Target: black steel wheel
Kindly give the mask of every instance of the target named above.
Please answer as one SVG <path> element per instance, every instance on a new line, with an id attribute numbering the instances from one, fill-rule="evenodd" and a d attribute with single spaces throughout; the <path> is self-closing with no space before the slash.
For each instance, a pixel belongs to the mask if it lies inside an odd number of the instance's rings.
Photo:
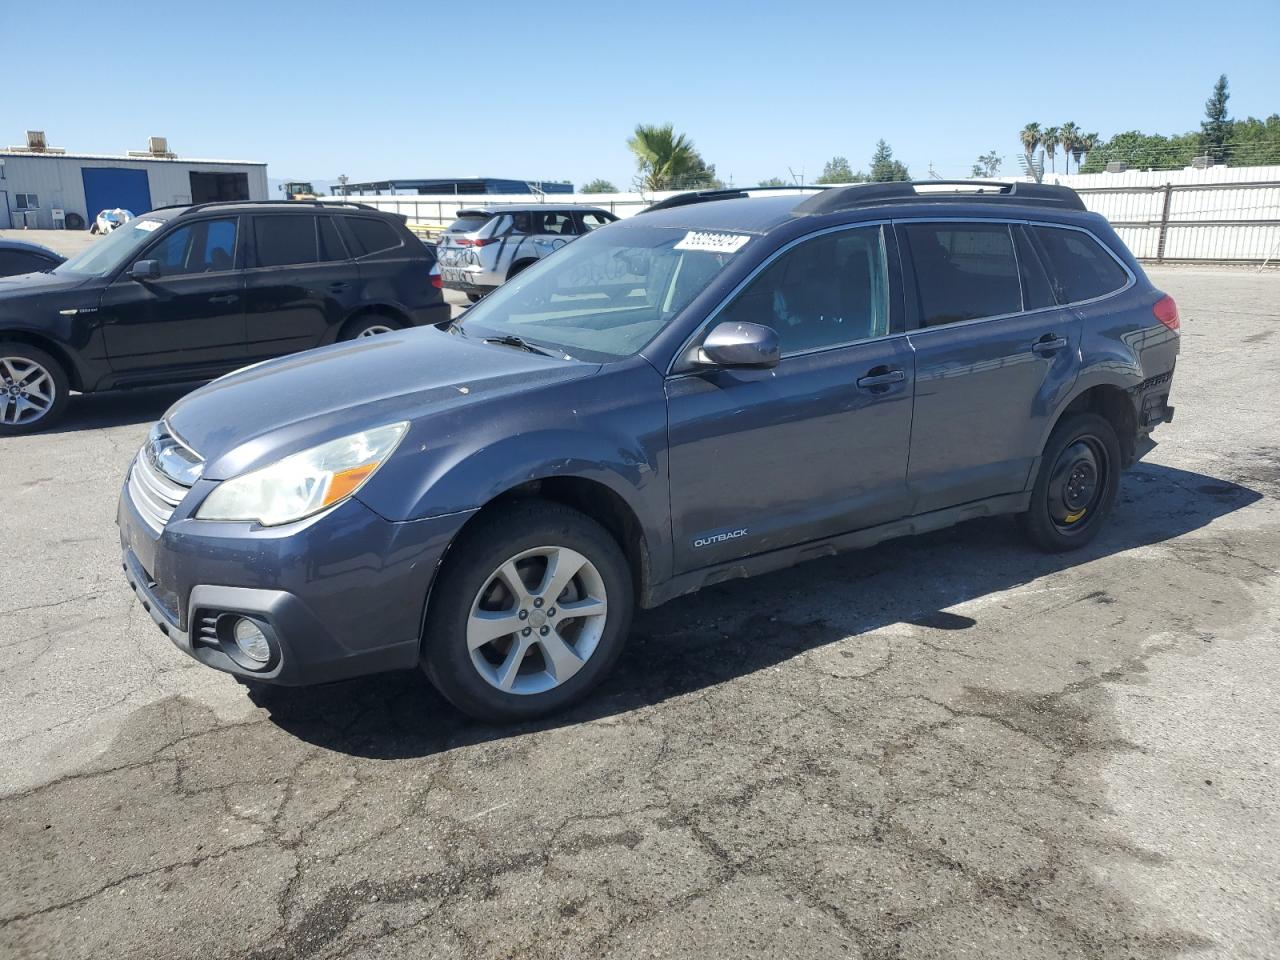
<path id="1" fill-rule="evenodd" d="M 1066 416 L 1053 431 L 1045 448 L 1028 510 L 1019 517 L 1025 533 L 1041 548 L 1053 552 L 1075 549 L 1091 541 L 1101 528 L 1110 512 L 1118 489 L 1120 470 L 1120 451 L 1115 431 L 1105 418 L 1089 413 Z"/>

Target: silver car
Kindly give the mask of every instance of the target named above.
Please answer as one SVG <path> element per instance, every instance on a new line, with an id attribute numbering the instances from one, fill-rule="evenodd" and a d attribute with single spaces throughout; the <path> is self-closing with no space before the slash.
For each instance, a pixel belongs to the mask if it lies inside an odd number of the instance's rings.
<path id="1" fill-rule="evenodd" d="M 528 266 L 581 235 L 619 219 L 614 214 L 596 207 L 536 203 L 525 205 L 507 205 L 460 210 L 456 221 L 442 234 L 436 247 L 444 288 L 464 292 L 473 303 Z"/>

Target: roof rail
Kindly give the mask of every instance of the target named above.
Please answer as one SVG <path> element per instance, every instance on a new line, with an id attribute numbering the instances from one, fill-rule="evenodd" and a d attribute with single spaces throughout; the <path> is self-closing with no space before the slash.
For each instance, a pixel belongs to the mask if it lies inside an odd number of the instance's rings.
<path id="1" fill-rule="evenodd" d="M 973 180 L 926 180 L 858 184 L 828 190 L 805 199 L 793 209 L 799 215 L 819 215 L 866 206 L 911 202 L 998 202 L 1028 205 L 1048 205 L 1083 211 L 1087 209 L 1074 190 L 1066 186 L 1021 182 L 1008 182 Z"/>
<path id="2" fill-rule="evenodd" d="M 343 206 L 369 210 L 377 212 L 377 208 L 363 203 L 337 200 L 333 201 L 309 200 L 241 200 L 211 201 L 194 204 L 177 204 L 154 208 L 157 210 L 184 207 L 189 214 L 207 208 L 225 206 L 261 205 L 310 205 L 318 207 Z"/>
<path id="3" fill-rule="evenodd" d="M 746 198 L 750 195 L 743 189 L 728 188 L 707 190 L 678 194 L 657 202 L 645 208 L 641 213 L 650 212 L 698 203 L 727 199 L 737 199 Z"/>

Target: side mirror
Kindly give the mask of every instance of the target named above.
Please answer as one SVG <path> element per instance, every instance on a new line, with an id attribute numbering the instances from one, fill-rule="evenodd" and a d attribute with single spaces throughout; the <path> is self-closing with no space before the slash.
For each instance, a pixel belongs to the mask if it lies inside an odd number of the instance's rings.
<path id="1" fill-rule="evenodd" d="M 770 368 L 779 364 L 779 343 L 776 331 L 770 327 L 754 323 L 729 321 L 718 324 L 706 337 L 699 352 L 699 359 L 705 363 L 728 368 Z"/>
<path id="2" fill-rule="evenodd" d="M 134 263 L 130 270 L 130 277 L 135 280 L 144 282 L 161 278 L 161 271 L 159 261 L 155 260 L 141 260 Z"/>

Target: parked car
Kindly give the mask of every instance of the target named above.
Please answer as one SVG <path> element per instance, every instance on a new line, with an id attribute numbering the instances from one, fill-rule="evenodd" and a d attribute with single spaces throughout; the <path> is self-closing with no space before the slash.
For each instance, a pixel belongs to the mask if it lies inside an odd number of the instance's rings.
<path id="1" fill-rule="evenodd" d="M 410 233 L 399 218 L 358 204 L 280 203 L 212 203 L 165 208 L 126 223 L 50 272 L 0 280 L 0 435 L 42 429 L 56 421 L 71 390 L 84 392 L 207 379 L 252 362 L 328 343 L 383 333 L 407 326 L 448 322 L 450 311 L 436 278 L 433 283 L 434 253 Z"/>
<path id="2" fill-rule="evenodd" d="M 438 249 L 445 287 L 464 293 L 473 302 L 528 267 L 576 238 L 619 219 L 613 214 L 600 208 L 572 205 L 530 204 L 526 205 L 507 205 L 460 210 L 458 218 L 439 238 Z"/>
<path id="3" fill-rule="evenodd" d="M 132 211 L 121 208 L 114 208 L 101 210 L 96 217 L 93 225 L 90 230 L 91 234 L 107 234 L 126 223 L 134 219 L 135 215 Z"/>
<path id="4" fill-rule="evenodd" d="M 65 258 L 59 254 L 41 245 L 19 241 L 0 239 L 0 277 L 16 276 L 31 273 L 41 273 L 49 271 L 63 262 Z"/>
<path id="5" fill-rule="evenodd" d="M 621 652 L 633 611 L 732 578 L 764 574 L 805 560 L 994 514 L 1015 514 L 1033 543 L 1051 552 L 1082 547 L 1103 530 L 1125 469 L 1149 449 L 1152 428 L 1173 418 L 1168 395 L 1179 345 L 1179 315 L 1104 220 L 1065 187 L 1017 183 L 995 192 L 908 184 L 859 185 L 810 195 L 719 200 L 717 193 L 655 208 L 583 239 L 490 295 L 447 330 L 402 331 L 368 346 L 344 343 L 232 374 L 179 400 L 154 429 L 128 474 L 118 511 L 125 575 L 158 625 L 186 655 L 244 678 L 298 685 L 420 665 L 449 700 L 471 715 L 495 721 L 527 719 L 572 704 L 602 679 Z"/>

